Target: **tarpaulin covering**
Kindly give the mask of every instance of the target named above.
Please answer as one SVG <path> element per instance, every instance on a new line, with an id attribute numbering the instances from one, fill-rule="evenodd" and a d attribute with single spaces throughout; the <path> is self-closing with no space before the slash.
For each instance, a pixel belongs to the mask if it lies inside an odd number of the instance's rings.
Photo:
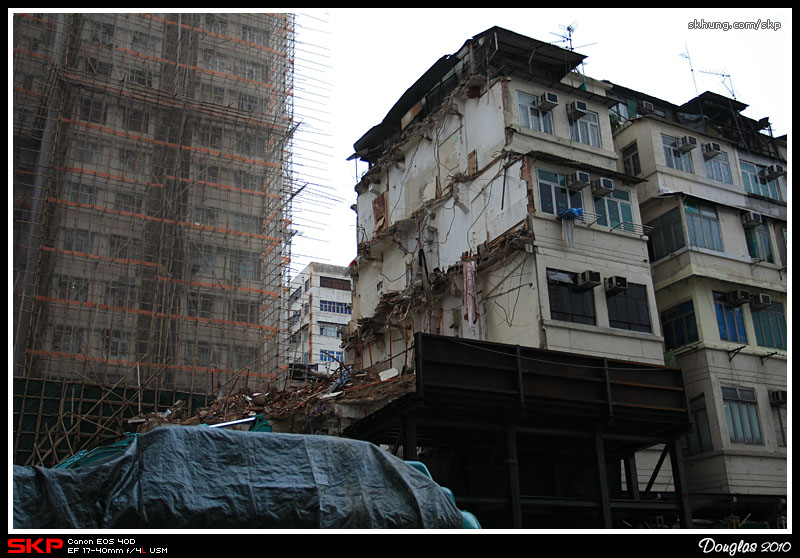
<path id="1" fill-rule="evenodd" d="M 461 527 L 461 514 L 441 486 L 406 463 L 371 443 L 326 436 L 233 431 L 201 427 L 161 427 L 140 436 L 124 451 L 101 462 L 74 469 L 61 469 L 15 466 L 13 474 L 13 526 L 20 529 L 205 528 L 267 529 L 358 528 L 421 528 L 444 529 Z"/>

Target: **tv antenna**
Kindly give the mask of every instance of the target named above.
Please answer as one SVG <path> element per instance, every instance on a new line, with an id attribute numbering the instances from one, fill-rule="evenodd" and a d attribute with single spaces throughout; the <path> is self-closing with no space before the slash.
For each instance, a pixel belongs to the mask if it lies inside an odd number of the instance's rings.
<path id="1" fill-rule="evenodd" d="M 715 75 L 719 76 L 723 78 L 721 82 L 726 89 L 734 100 L 736 100 L 736 97 L 732 83 L 731 75 L 727 73 L 725 69 L 723 69 L 723 72 L 717 72 L 698 70 L 702 73 L 711 75 Z"/>
<path id="2" fill-rule="evenodd" d="M 691 74 L 695 90 L 696 96 L 699 96 L 699 91 L 698 93 L 697 85 L 694 73 L 694 71 L 690 55 L 688 50 L 688 46 L 685 46 L 685 53 L 681 53 L 680 56 L 687 59 L 689 63 L 690 69 Z"/>
<path id="3" fill-rule="evenodd" d="M 583 48 L 597 44 L 598 43 L 592 43 L 576 47 L 573 46 L 573 35 L 577 29 L 577 22 L 573 22 L 572 24 L 566 26 L 560 25 L 559 27 L 564 30 L 565 34 L 559 34 L 550 32 L 557 37 L 559 37 L 560 41 L 555 41 L 558 43 L 567 43 L 566 50 L 574 51 L 577 47 L 579 49 Z"/>

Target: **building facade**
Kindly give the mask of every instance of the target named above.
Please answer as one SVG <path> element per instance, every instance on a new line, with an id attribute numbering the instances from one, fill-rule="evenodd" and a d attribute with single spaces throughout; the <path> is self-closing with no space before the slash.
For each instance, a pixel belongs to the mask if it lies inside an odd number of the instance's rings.
<path id="1" fill-rule="evenodd" d="M 788 360 L 787 313 L 788 235 L 786 138 L 772 138 L 768 119 L 756 121 L 741 114 L 747 104 L 707 92 L 680 106 L 615 85 L 611 94 L 620 101 L 615 120 L 615 144 L 620 154 L 619 169 L 644 179 L 637 187 L 643 221 L 651 228 L 648 247 L 667 359 L 683 369 L 695 429 L 687 441 L 686 472 L 696 514 L 733 524 L 748 516 L 750 522 L 775 528 L 785 525 L 787 486 L 787 364 Z"/>
<path id="2" fill-rule="evenodd" d="M 352 309 L 352 295 L 351 280 L 347 272 L 349 268 L 316 262 L 312 262 L 291 281 L 289 300 L 289 310 L 288 361 L 295 372 L 303 370 L 323 376 L 328 376 L 344 363 L 344 352 L 341 346 L 342 331 L 351 319 Z"/>
<path id="3" fill-rule="evenodd" d="M 283 292 L 288 251 L 289 155 L 293 125 L 292 92 L 293 17 L 280 14 L 15 14 L 14 15 L 14 377 L 52 379 L 102 386 L 128 386 L 209 394 L 225 386 L 257 386 L 274 373 L 283 359 L 278 353 L 285 310 Z"/>
<path id="4" fill-rule="evenodd" d="M 683 486 L 678 434 L 689 424 L 680 371 L 664 366 L 664 339 L 648 254 L 648 231 L 639 208 L 640 177 L 619 166 L 610 111 L 619 103 L 609 95 L 612 86 L 579 73 L 583 55 L 494 27 L 467 41 L 457 53 L 440 58 L 398 101 L 383 120 L 355 143 L 355 155 L 370 164 L 357 186 L 358 254 L 350 270 L 353 280 L 353 318 L 343 339 L 348 364 L 357 370 L 397 370 L 416 375 L 416 392 L 353 426 L 349 432 L 376 440 L 402 439 L 405 459 L 424 451 L 429 467 L 447 471 L 443 479 L 486 526 L 617 526 L 647 524 L 662 461 L 669 453 L 674 470 L 666 482 L 673 488 L 661 513 L 684 526 L 692 524 Z M 663 451 L 662 458 L 638 463 L 635 456 L 650 447 Z M 488 476 L 467 479 L 464 463 Z M 505 469 L 491 462 L 503 454 Z"/>

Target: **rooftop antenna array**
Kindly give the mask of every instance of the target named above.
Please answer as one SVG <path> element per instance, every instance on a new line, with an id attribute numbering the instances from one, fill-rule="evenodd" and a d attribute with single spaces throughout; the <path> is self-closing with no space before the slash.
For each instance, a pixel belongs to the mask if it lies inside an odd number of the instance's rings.
<path id="1" fill-rule="evenodd" d="M 577 29 L 577 22 L 574 22 L 566 26 L 560 25 L 559 27 L 563 30 L 562 34 L 550 32 L 561 40 L 555 42 L 554 44 L 566 44 L 565 48 L 573 53 L 576 48 L 581 49 L 590 46 L 596 45 L 598 43 L 591 43 L 579 46 L 580 47 L 574 47 L 573 42 L 573 35 Z M 581 65 L 581 69 L 580 73 L 585 77 L 584 63 L 582 60 Z"/>
<path id="2" fill-rule="evenodd" d="M 732 83 L 731 75 L 729 74 L 723 69 L 723 72 L 715 72 L 709 71 L 699 70 L 700 73 L 719 76 L 723 78 L 721 83 L 727 90 L 733 99 L 736 100 L 736 95 Z"/>
<path id="3" fill-rule="evenodd" d="M 691 58 L 690 53 L 689 55 L 688 44 L 685 48 L 685 52 L 680 54 L 680 56 L 688 60 L 691 74 L 696 96 L 700 94 L 698 90 Z"/>

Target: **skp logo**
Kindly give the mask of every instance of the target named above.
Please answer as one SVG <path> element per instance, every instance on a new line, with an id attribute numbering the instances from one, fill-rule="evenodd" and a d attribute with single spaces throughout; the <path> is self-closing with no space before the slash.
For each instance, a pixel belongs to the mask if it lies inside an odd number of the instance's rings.
<path id="1" fill-rule="evenodd" d="M 54 550 L 63 548 L 63 541 L 60 539 L 25 539 L 21 538 L 17 539 L 8 539 L 8 554 L 24 553 L 31 554 L 33 553 L 48 554 Z"/>

